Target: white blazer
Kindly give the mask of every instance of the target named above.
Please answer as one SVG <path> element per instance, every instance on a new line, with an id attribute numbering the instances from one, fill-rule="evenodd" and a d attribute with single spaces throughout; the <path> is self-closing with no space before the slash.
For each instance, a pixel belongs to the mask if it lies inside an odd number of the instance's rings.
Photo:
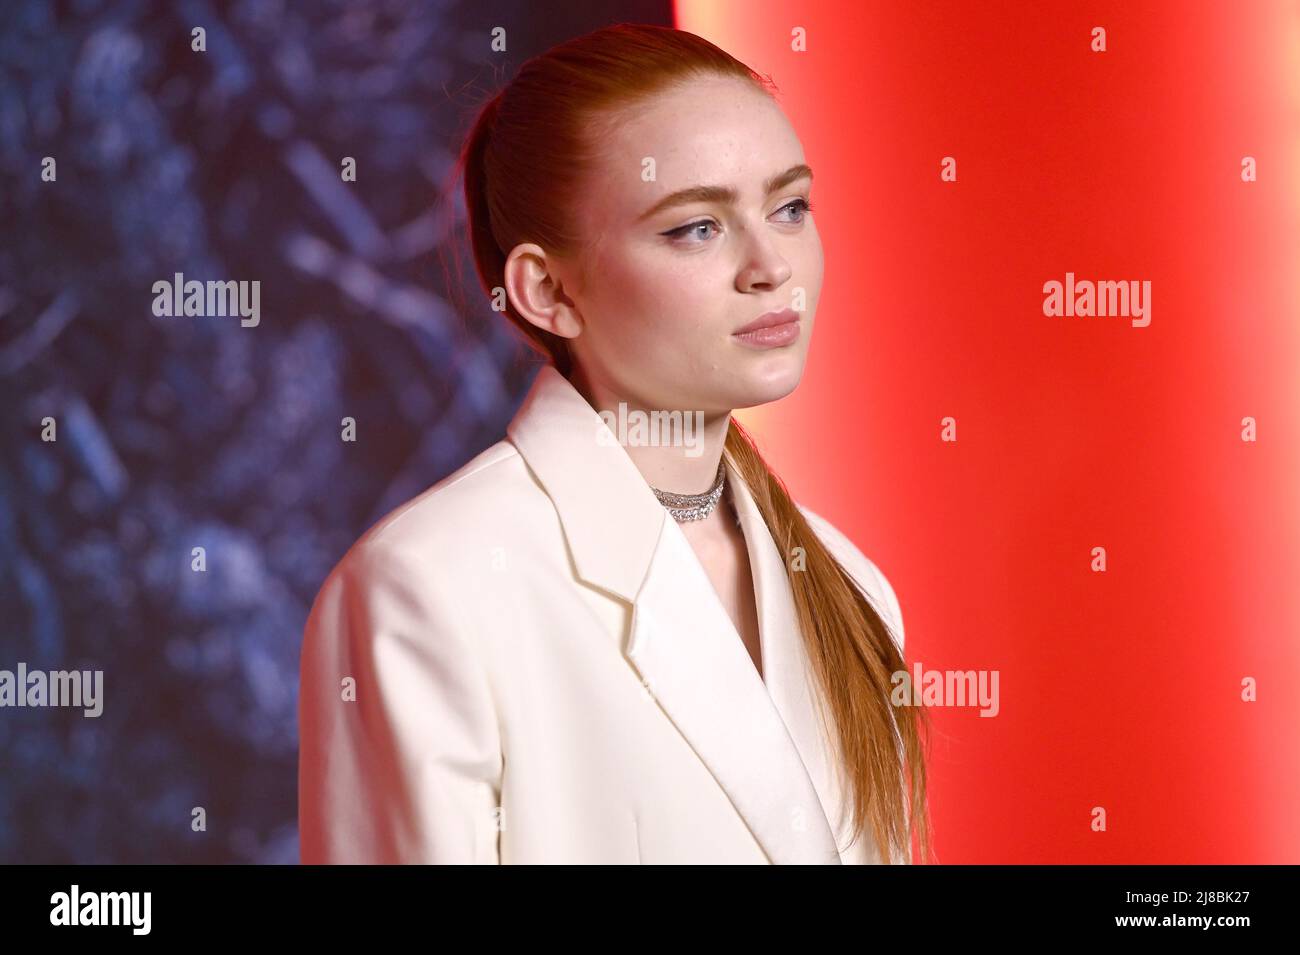
<path id="1" fill-rule="evenodd" d="M 815 682 L 803 648 L 783 559 L 729 456 L 724 456 L 754 576 L 764 672 L 761 678 L 691 545 L 612 434 L 596 440 L 604 421 L 563 376 L 547 364 L 540 372 L 502 440 L 374 525 L 355 543 L 323 583 L 307 622 L 301 656 L 299 818 L 302 863 L 879 863 L 868 831 L 850 847 L 835 738 L 817 719 Z M 903 641 L 902 615 L 894 591 L 877 567 L 827 521 L 802 508 L 822 539 Z"/>

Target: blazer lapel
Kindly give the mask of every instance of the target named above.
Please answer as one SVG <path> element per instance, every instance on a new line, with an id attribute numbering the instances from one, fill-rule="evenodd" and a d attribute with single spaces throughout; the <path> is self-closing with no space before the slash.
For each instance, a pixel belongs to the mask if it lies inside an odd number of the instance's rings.
<path id="1" fill-rule="evenodd" d="M 635 603 L 629 655 L 651 693 L 711 771 L 773 863 L 839 863 L 838 853 L 815 789 L 790 733 L 689 543 L 675 523 L 668 518 L 644 586 Z M 773 674 L 780 673 L 783 663 L 769 659 Z M 770 620 L 764 655 L 773 643 Z"/>
<path id="2" fill-rule="evenodd" d="M 821 696 L 798 623 L 793 594 L 784 556 L 775 542 L 750 491 L 726 455 L 733 501 L 745 536 L 754 579 L 766 690 L 797 750 L 818 797 L 819 811 L 838 835 L 844 828 L 842 792 L 833 771 L 833 728 L 828 711 L 821 707 Z"/>
<path id="3" fill-rule="evenodd" d="M 598 414 L 559 372 L 545 364 L 506 433 L 555 504 L 580 579 L 632 604 L 632 620 L 625 654 L 647 689 L 717 781 L 772 862 L 837 864 L 841 861 L 823 805 L 833 796 L 822 792 L 826 768 L 784 564 L 748 492 L 728 460 L 729 474 L 754 573 L 766 680 L 761 679 L 692 547 Z"/>

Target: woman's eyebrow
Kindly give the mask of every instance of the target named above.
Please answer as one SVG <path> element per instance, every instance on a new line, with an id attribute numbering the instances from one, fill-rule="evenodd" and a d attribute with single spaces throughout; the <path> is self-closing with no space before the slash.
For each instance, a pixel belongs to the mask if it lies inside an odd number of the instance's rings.
<path id="1" fill-rule="evenodd" d="M 637 221 L 642 221 L 670 208 L 688 204 L 713 202 L 730 205 L 738 204 L 739 196 L 737 190 L 729 186 L 694 186 L 673 192 L 657 202 L 639 216 Z M 797 164 L 784 171 L 771 177 L 764 183 L 765 195 L 769 195 L 803 178 L 813 179 L 812 169 L 807 164 Z"/>

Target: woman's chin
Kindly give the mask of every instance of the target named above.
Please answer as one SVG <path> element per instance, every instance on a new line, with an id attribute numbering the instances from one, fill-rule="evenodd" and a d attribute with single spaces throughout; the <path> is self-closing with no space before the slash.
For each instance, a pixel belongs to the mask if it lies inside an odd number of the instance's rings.
<path id="1" fill-rule="evenodd" d="M 734 408 L 747 408 L 779 400 L 793 392 L 801 380 L 804 364 L 804 357 L 802 353 L 784 356 L 768 353 L 750 367 L 742 370 L 736 376 L 738 394 Z"/>

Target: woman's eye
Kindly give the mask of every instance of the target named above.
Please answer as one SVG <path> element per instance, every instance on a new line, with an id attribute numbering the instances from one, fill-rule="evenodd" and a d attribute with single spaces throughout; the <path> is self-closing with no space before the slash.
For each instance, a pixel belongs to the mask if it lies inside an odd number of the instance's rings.
<path id="1" fill-rule="evenodd" d="M 803 221 L 803 217 L 808 213 L 812 211 L 812 205 L 807 199 L 799 198 L 783 206 L 778 212 L 785 212 L 792 209 L 798 213 L 798 218 L 786 221 L 795 223 L 799 223 Z"/>
<path id="2" fill-rule="evenodd" d="M 704 228 L 716 228 L 715 224 L 709 220 L 701 220 L 670 231 L 665 234 L 672 238 L 698 237 L 706 240 L 707 236 L 700 236 L 691 230 L 698 230 Z"/>
<path id="3" fill-rule="evenodd" d="M 702 234 L 699 230 L 711 229 L 716 230 L 717 226 L 712 220 L 700 220 L 669 231 L 663 234 L 673 239 L 688 239 L 706 241 L 712 237 L 714 233 Z M 812 211 L 812 205 L 808 200 L 801 197 L 792 201 L 779 209 L 778 214 L 787 212 L 798 217 L 784 220 L 788 224 L 801 224 L 808 213 Z"/>

